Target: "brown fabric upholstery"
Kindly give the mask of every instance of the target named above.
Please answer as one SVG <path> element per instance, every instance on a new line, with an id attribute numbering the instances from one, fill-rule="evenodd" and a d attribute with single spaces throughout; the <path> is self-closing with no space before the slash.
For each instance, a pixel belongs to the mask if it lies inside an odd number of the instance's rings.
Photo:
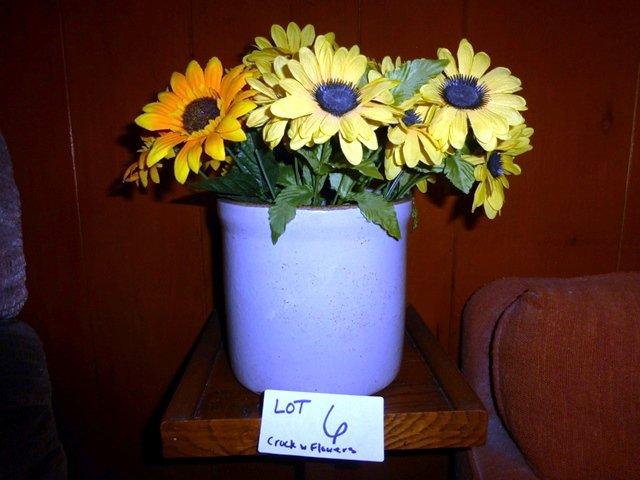
<path id="1" fill-rule="evenodd" d="M 503 279 L 484 287 L 470 299 L 463 314 L 462 363 L 463 371 L 489 411 L 488 444 L 465 451 L 458 457 L 458 478 L 472 478 L 488 480 L 581 479 L 623 479 L 640 478 L 640 402 L 640 358 L 640 274 L 613 274 L 575 279 Z"/>
<path id="2" fill-rule="evenodd" d="M 541 285 L 529 289 L 507 308 L 499 320 L 494 336 L 492 352 L 493 363 L 492 377 L 496 402 L 500 416 L 521 452 L 538 475 L 550 479 L 621 479 L 640 478 L 640 336 L 640 274 L 599 277 L 549 286 Z"/>

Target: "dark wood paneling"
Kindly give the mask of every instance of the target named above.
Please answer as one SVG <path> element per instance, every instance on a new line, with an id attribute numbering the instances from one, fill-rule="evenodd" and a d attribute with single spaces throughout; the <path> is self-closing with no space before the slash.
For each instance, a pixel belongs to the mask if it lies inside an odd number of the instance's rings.
<path id="1" fill-rule="evenodd" d="M 640 270 L 640 59 L 638 59 L 638 65 L 636 85 L 635 110 L 635 116 L 629 154 L 629 165 L 626 189 L 625 206 L 622 228 L 622 235 L 620 246 L 618 269 L 623 271 Z"/>
<path id="2" fill-rule="evenodd" d="M 522 158 L 523 177 L 513 178 L 503 216 L 494 221 L 463 215 L 455 197 L 443 195 L 417 196 L 421 227 L 409 236 L 408 297 L 452 356 L 456 356 L 461 308 L 470 294 L 487 281 L 506 275 L 563 276 L 640 268 L 640 130 L 637 104 L 635 134 L 632 129 L 640 56 L 639 5 L 629 0 L 612 7 L 606 2 L 412 1 L 403 2 L 270 0 L 258 3 L 246 0 L 229 3 L 198 0 L 138 2 L 61 0 L 61 8 L 57 2 L 5 2 L 0 9 L 0 66 L 0 124 L 13 156 L 17 181 L 22 192 L 24 232 L 30 295 L 23 317 L 37 329 L 44 341 L 71 460 L 76 463 L 81 442 L 87 445 L 85 477 L 107 472 L 112 478 L 206 478 L 210 475 L 243 476 L 268 472 L 281 479 L 294 475 L 291 464 L 259 462 L 167 467 L 159 458 L 156 441 L 163 397 L 212 306 L 211 273 L 210 240 L 203 209 L 169 201 L 186 193 L 174 187 L 155 194 L 110 195 L 112 184 L 130 158 L 128 124 L 157 91 L 166 88 L 172 70 L 182 71 L 192 56 L 202 62 L 217 54 L 228 68 L 239 61 L 244 48 L 257 35 L 267 35 L 272 23 L 314 23 L 318 32 L 335 31 L 339 44 L 359 43 L 364 53 L 373 56 L 433 57 L 439 45 L 455 50 L 461 35 L 491 55 L 493 64 L 509 66 L 523 81 L 530 110 L 525 117 L 536 130 L 533 151 Z M 384 468 L 339 468 L 335 478 L 383 478 L 390 472 L 398 478 L 409 478 L 418 473 L 420 456 L 413 461 L 389 460 Z M 433 478 L 444 478 L 447 456 L 430 454 L 427 465 L 436 465 Z"/>
<path id="3" fill-rule="evenodd" d="M 361 47 L 363 52 L 380 60 L 386 55 L 406 59 L 423 57 L 435 59 L 437 47 L 456 45 L 462 35 L 463 1 L 420 1 L 390 2 L 379 0 L 361 1 Z M 453 225 L 451 218 L 452 199 L 439 195 L 426 197 L 418 192 L 415 196 L 419 214 L 419 228 L 409 234 L 407 297 L 441 342 L 446 345 L 449 337 L 453 262 Z M 425 12 L 434 12 L 437 18 L 443 20 L 429 22 L 425 20 Z"/>
<path id="4" fill-rule="evenodd" d="M 63 438 L 70 447 L 70 461 L 78 460 L 78 448 L 86 442 L 92 431 L 90 420 L 95 410 L 95 386 L 92 321 L 84 315 L 85 290 L 83 281 L 82 246 L 78 205 L 76 193 L 73 151 L 69 127 L 65 72 L 59 9 L 56 2 L 5 2 L 0 9 L 0 72 L 0 125 L 12 156 L 15 178 L 21 193 L 23 238 L 27 267 L 27 283 L 29 297 L 21 318 L 36 329 L 43 342 L 49 365 Z M 77 408 L 77 401 L 82 402 L 82 408 Z"/>
<path id="5" fill-rule="evenodd" d="M 208 315 L 211 293 L 206 271 L 208 247 L 203 241 L 205 228 L 202 209 L 190 205 L 174 204 L 152 194 L 111 195 L 111 187 L 130 158 L 126 126 L 156 94 L 167 86 L 172 70 L 183 71 L 190 57 L 191 11 L 187 2 L 87 2 L 70 0 L 63 2 L 64 31 L 80 210 L 82 225 L 87 295 L 86 319 L 93 323 L 97 374 L 97 392 L 104 408 L 97 420 L 103 432 L 103 442 L 109 446 L 108 461 L 114 470 L 133 474 L 143 459 L 151 465 L 161 460 L 156 444 L 158 415 L 166 391 Z M 173 472 L 158 469 L 153 478 L 169 478 Z"/>
<path id="6" fill-rule="evenodd" d="M 524 115 L 536 131 L 533 140 L 534 150 L 522 157 L 523 176 L 512 180 L 503 215 L 492 222 L 480 217 L 471 229 L 464 221 L 456 221 L 454 297 L 450 349 L 453 355 L 457 350 L 460 313 L 464 302 L 477 288 L 494 279 L 505 276 L 572 276 L 616 270 L 633 113 L 638 54 L 640 42 L 637 30 L 638 6 L 637 2 L 624 2 L 613 9 L 606 2 L 532 2 L 515 4 L 506 0 L 491 3 L 491 9 L 485 2 L 468 2 L 466 28 L 471 42 L 478 48 L 490 53 L 493 65 L 507 65 L 522 81 L 530 110 Z"/>

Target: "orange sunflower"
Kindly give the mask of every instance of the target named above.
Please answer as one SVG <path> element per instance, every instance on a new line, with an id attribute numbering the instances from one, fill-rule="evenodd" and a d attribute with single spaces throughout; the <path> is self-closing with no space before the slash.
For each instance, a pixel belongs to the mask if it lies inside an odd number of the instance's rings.
<path id="1" fill-rule="evenodd" d="M 247 77 L 253 74 L 241 65 L 234 68 L 224 75 L 222 66 L 218 58 L 214 57 L 208 62 L 204 71 L 196 61 L 191 61 L 186 70 L 186 75 L 174 71 L 170 81 L 171 89 L 158 95 L 158 101 L 146 105 L 143 109 L 143 113 L 136 118 L 136 124 L 148 130 L 161 132 L 147 156 L 147 166 L 150 167 L 162 159 L 177 145 L 184 144 L 176 156 L 174 163 L 174 174 L 179 183 L 184 183 L 190 171 L 198 173 L 202 165 L 202 150 L 214 160 L 225 161 L 224 141 L 238 142 L 244 141 L 246 137 L 239 119 L 257 106 L 250 99 L 256 92 L 245 89 Z"/>

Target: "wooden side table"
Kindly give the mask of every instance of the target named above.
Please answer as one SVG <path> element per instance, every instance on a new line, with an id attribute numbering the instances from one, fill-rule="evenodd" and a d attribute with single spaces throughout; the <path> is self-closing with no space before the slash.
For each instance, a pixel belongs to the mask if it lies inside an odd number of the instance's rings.
<path id="1" fill-rule="evenodd" d="M 401 370 L 392 384 L 377 394 L 385 398 L 385 450 L 406 450 L 467 447 L 484 444 L 486 437 L 487 413 L 480 401 L 460 372 L 446 354 L 415 311 L 410 306 L 407 312 L 405 346 Z M 168 458 L 256 455 L 261 418 L 261 397 L 242 387 L 233 376 L 221 339 L 219 324 L 214 316 L 207 324 L 162 421 L 161 433 L 164 456 Z"/>

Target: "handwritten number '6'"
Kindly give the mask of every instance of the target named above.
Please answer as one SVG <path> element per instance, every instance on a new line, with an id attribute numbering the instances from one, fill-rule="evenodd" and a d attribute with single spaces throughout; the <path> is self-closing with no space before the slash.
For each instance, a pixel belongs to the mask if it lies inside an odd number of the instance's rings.
<path id="1" fill-rule="evenodd" d="M 329 433 L 327 430 L 327 421 L 329 416 L 334 408 L 335 405 L 332 405 L 326 415 L 323 424 L 323 430 L 326 436 L 332 439 L 332 444 L 335 445 L 337 438 L 347 432 L 348 426 L 346 422 L 343 422 L 339 425 L 334 434 Z"/>

